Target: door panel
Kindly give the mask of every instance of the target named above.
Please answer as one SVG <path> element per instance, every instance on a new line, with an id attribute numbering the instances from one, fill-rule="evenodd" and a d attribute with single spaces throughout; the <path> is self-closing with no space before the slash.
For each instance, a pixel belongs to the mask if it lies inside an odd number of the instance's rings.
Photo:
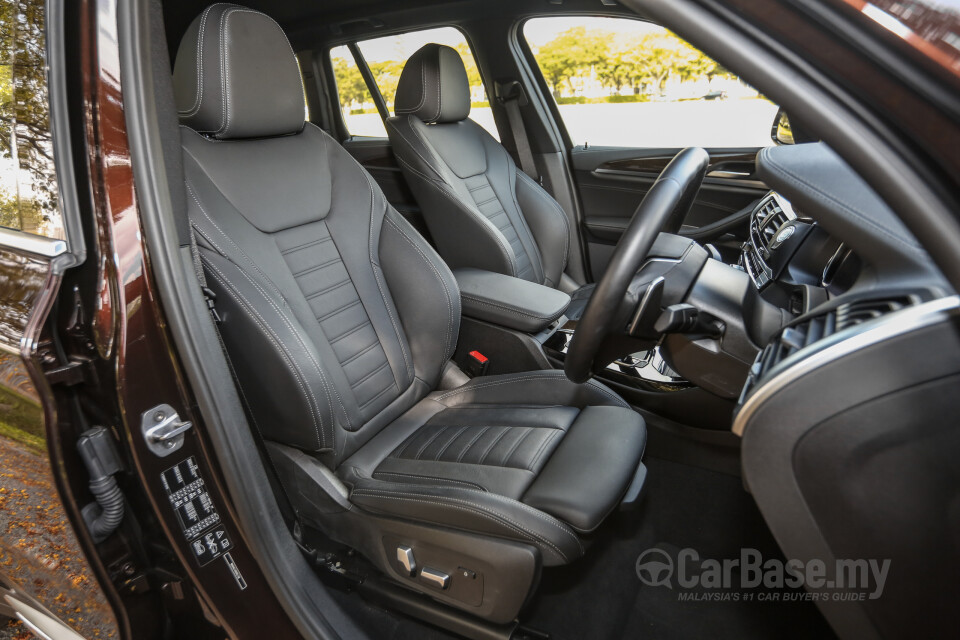
<path id="1" fill-rule="evenodd" d="M 595 280 L 605 271 L 614 247 L 641 201 L 661 171 L 679 150 L 670 149 L 588 148 L 577 146 L 571 152 L 574 174 L 582 204 L 584 230 L 590 256 L 590 265 Z M 713 149 L 707 177 L 690 212 L 684 221 L 684 230 L 689 231 L 714 223 L 749 206 L 766 192 L 767 187 L 755 177 L 755 157 L 758 149 Z M 722 250 L 725 244 L 735 248 L 741 239 L 735 234 L 716 241 Z"/>

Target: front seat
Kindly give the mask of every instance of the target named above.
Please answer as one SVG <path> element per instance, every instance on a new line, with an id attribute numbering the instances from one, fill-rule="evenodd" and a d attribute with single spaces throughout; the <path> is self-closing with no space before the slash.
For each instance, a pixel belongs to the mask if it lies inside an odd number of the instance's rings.
<path id="1" fill-rule="evenodd" d="M 595 382 L 580 385 L 569 382 L 559 370 L 477 378 L 457 388 L 438 389 L 457 342 L 460 319 L 460 294 L 448 266 L 392 207 L 366 171 L 326 133 L 304 120 L 304 93 L 297 60 L 280 26 L 265 14 L 227 3 L 206 9 L 189 27 L 179 47 L 174 74 L 189 215 L 206 281 L 213 291 L 222 339 L 253 426 L 258 430 L 300 527 L 353 547 L 395 580 L 480 616 L 502 623 L 513 618 L 535 584 L 540 566 L 570 563 L 584 552 L 583 536 L 596 529 L 643 473 L 641 458 L 647 436 L 642 418 L 609 389 Z"/>
<path id="2" fill-rule="evenodd" d="M 566 267 L 571 234 L 567 216 L 559 205 L 541 186 L 519 169 L 505 148 L 470 118 L 470 92 L 466 72 L 458 51 L 448 46 L 428 43 L 411 56 L 401 73 L 395 97 L 395 116 L 387 120 L 387 130 L 394 153 L 416 198 L 439 253 L 451 268 L 472 267 L 509 275 L 558 289 Z M 579 319 L 595 286 L 591 284 L 577 288 L 565 287 L 572 300 L 565 314 L 572 320 Z"/>

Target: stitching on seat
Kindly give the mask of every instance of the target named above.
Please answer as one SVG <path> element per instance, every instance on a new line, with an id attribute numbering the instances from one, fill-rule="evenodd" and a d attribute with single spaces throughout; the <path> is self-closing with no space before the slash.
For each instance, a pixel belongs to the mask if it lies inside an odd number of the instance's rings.
<path id="1" fill-rule="evenodd" d="M 226 50 L 224 34 L 224 28 L 226 19 L 232 11 L 228 9 L 221 14 L 219 30 L 219 51 L 221 95 L 221 126 L 213 134 L 218 135 L 224 130 L 227 125 L 227 96 L 226 83 L 228 71 L 226 67 Z"/>
<path id="2" fill-rule="evenodd" d="M 489 426 L 484 426 L 476 436 L 469 442 L 465 448 L 461 451 L 456 460 L 457 464 L 461 462 L 463 457 L 471 450 L 474 445 L 491 427 Z"/>
<path id="3" fill-rule="evenodd" d="M 477 463 L 479 465 L 484 465 L 486 459 L 489 454 L 506 435 L 510 431 L 509 427 L 497 427 L 503 429 L 500 434 L 496 437 L 490 445 L 489 444 L 480 458 Z"/>
<path id="4" fill-rule="evenodd" d="M 372 478 L 376 479 L 379 476 L 383 476 L 406 477 L 445 482 L 463 485 L 484 492 L 489 492 L 486 488 L 481 485 L 472 482 L 453 479 L 449 478 L 430 476 L 400 472 L 380 471 L 374 471 Z"/>
<path id="5" fill-rule="evenodd" d="M 540 446 L 529 464 L 528 470 L 534 473 L 537 464 L 547 448 L 548 444 L 551 444 L 558 436 L 558 431 L 553 431 L 542 441 Z"/>
<path id="6" fill-rule="evenodd" d="M 402 113 L 408 114 L 409 113 L 414 113 L 420 109 L 423 105 L 426 97 L 425 78 L 425 74 L 423 61 L 422 58 L 419 62 L 421 81 L 421 95 L 420 100 L 417 106 L 413 108 L 401 109 L 395 111 L 398 115 Z"/>
<path id="7" fill-rule="evenodd" d="M 568 562 L 568 556 L 555 544 L 546 538 L 526 529 L 520 524 L 503 514 L 483 505 L 478 505 L 454 498 L 450 498 L 442 496 L 428 496 L 412 493 L 405 495 L 379 490 L 360 489 L 354 491 L 352 495 L 389 498 L 416 502 L 463 510 L 477 514 L 493 520 L 499 524 L 513 530 L 523 536 L 546 545 L 555 551 L 564 562 Z M 450 501 L 459 504 L 449 504 Z M 570 534 L 575 537 L 571 530 Z"/>
<path id="8" fill-rule="evenodd" d="M 484 232 L 495 241 L 506 264 L 512 273 L 506 275 L 516 275 L 517 271 L 515 261 L 502 235 L 492 222 L 478 210 L 460 204 L 461 200 L 455 192 L 445 182 L 427 178 L 425 184 L 431 186 L 436 189 L 454 205 L 478 222 L 479 228 L 478 230 Z M 412 168 L 409 164 L 398 156 L 398 160 L 404 165 L 425 178 L 424 174 Z"/>
<path id="9" fill-rule="evenodd" d="M 431 119 L 434 121 L 438 121 L 442 112 L 441 74 L 441 59 L 442 49 L 438 48 L 436 49 L 437 53 L 436 59 L 437 93 L 437 110 L 436 115 Z"/>
<path id="10" fill-rule="evenodd" d="M 280 32 L 282 38 L 287 44 L 295 63 L 299 70 L 299 62 L 285 32 L 275 20 L 266 14 L 258 11 L 240 7 L 226 10 L 222 15 L 220 28 L 221 36 L 221 84 L 223 95 L 224 124 L 214 135 L 225 134 L 229 128 L 232 111 L 231 99 L 226 90 L 226 85 L 229 81 L 230 61 L 226 54 L 226 18 L 235 13 L 248 13 L 263 17 L 270 21 Z"/>
<path id="11" fill-rule="evenodd" d="M 423 451 L 433 443 L 441 434 L 445 432 L 448 427 L 444 427 L 439 429 L 429 438 L 425 444 L 421 445 L 414 457 L 415 460 L 420 460 L 422 455 Z"/>
<path id="12" fill-rule="evenodd" d="M 416 147 L 403 133 L 398 126 L 390 122 L 390 126 L 395 130 L 397 134 L 416 155 L 423 161 L 427 168 L 433 171 L 441 181 L 445 181 L 443 177 L 440 173 L 420 152 Z M 426 176 L 422 173 L 413 169 L 419 174 L 423 176 L 432 182 L 434 179 Z M 411 131 L 414 131 L 413 126 L 408 123 Z M 401 160 L 399 154 L 396 159 Z M 413 116 L 408 116 L 408 121 L 411 117 Z M 412 166 L 407 163 L 408 166 Z"/>
<path id="13" fill-rule="evenodd" d="M 209 6 L 202 14 L 199 30 L 197 45 L 197 87 L 195 95 L 195 99 L 192 107 L 186 110 L 178 110 L 178 114 L 184 117 L 191 117 L 197 114 L 202 104 L 203 92 L 203 44 L 205 36 L 205 26 L 208 17 L 213 8 L 219 5 L 220 3 Z"/>
<path id="14" fill-rule="evenodd" d="M 316 400 L 307 384 L 302 371 L 276 334 L 258 311 L 249 302 L 219 269 L 208 261 L 204 262 L 212 269 L 211 274 L 237 302 L 241 304 L 257 325 L 278 351 L 290 368 L 296 371 L 298 383 L 310 409 L 317 438 L 318 447 L 322 449 L 326 448 L 325 426 L 323 424 L 323 416 L 317 404 L 315 413 L 314 407 Z M 318 413 L 320 426 L 318 430 Z"/>
<path id="15" fill-rule="evenodd" d="M 452 444 L 469 426 L 462 426 L 452 438 L 441 449 L 436 455 L 434 459 L 436 461 L 441 461 L 442 456 L 445 452 Z"/>
<path id="16" fill-rule="evenodd" d="M 398 326 L 391 303 L 387 298 L 381 276 L 381 268 L 379 260 L 379 255 L 375 255 L 373 235 L 374 204 L 375 190 L 367 172 L 361 171 L 364 176 L 371 194 L 369 236 L 369 257 L 382 302 L 387 311 L 404 360 L 407 376 L 413 377 L 414 367 L 404 344 L 405 341 Z"/>
<path id="17" fill-rule="evenodd" d="M 536 239 L 527 222 L 517 199 L 516 192 L 516 179 L 517 173 L 516 166 L 509 154 L 504 147 L 499 146 L 507 160 L 506 167 L 508 184 L 508 188 L 521 224 L 535 250 L 537 263 L 540 269 L 540 277 L 546 280 L 546 272 L 544 267 L 540 248 L 537 244 Z M 514 224 L 516 234 L 524 249 L 525 253 L 531 253 L 526 248 Z M 533 259 L 528 255 L 531 263 L 531 268 L 533 268 Z M 514 168 L 514 172 L 510 171 L 511 164 Z M 508 213 L 507 218 L 512 220 Z M 537 274 L 535 268 L 533 273 Z"/>
<path id="18" fill-rule="evenodd" d="M 503 467 L 507 467 L 511 457 L 512 457 L 521 444 L 525 441 L 534 430 L 534 427 L 523 427 L 525 431 L 524 435 L 519 438 L 504 457 L 501 466 Z"/>
<path id="19" fill-rule="evenodd" d="M 318 372 L 328 402 L 332 408 L 333 404 L 327 379 L 319 363 L 313 356 L 287 316 L 279 306 L 269 297 L 264 289 L 243 269 L 237 265 L 241 273 L 261 295 L 267 303 L 271 305 L 280 318 L 284 322 L 300 344 L 304 352 L 311 361 Z M 187 187 L 197 205 L 206 218 L 210 221 L 220 234 L 237 249 L 240 253 L 268 283 L 283 302 L 289 306 L 282 294 L 276 286 L 259 267 L 219 226 L 207 212 L 200 202 L 188 180 Z M 334 386 L 333 391 L 348 426 L 352 431 L 352 423 L 336 387 Z M 225 257 L 235 264 L 237 263 L 221 251 Z"/>
<path id="20" fill-rule="evenodd" d="M 524 182 L 534 188 L 534 192 L 543 200 L 547 201 L 555 211 L 559 214 L 565 228 L 563 257 L 561 265 L 561 274 L 564 270 L 568 260 L 569 240 L 570 232 L 569 221 L 566 214 L 556 200 L 531 178 L 525 173 L 517 169 L 516 175 Z"/>

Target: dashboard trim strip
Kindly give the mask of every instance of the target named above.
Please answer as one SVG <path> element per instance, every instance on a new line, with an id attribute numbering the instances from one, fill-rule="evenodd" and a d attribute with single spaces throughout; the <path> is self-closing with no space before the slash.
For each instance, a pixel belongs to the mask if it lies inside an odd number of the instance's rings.
<path id="1" fill-rule="evenodd" d="M 886 340 L 930 326 L 942 320 L 947 316 L 960 313 L 960 296 L 952 295 L 896 311 L 874 321 L 863 325 L 863 331 L 811 354 L 793 366 L 782 371 L 769 380 L 754 388 L 736 415 L 732 428 L 733 433 L 742 437 L 748 423 L 754 414 L 765 401 L 796 380 L 837 359 Z"/>

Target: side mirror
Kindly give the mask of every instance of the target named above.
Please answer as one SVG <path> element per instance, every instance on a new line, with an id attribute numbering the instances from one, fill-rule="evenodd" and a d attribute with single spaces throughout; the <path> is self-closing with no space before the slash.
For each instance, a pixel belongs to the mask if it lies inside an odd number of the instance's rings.
<path id="1" fill-rule="evenodd" d="M 779 145 L 791 145 L 796 143 L 793 129 L 789 118 L 786 112 L 781 107 L 777 112 L 771 130 L 771 138 L 773 142 Z"/>

